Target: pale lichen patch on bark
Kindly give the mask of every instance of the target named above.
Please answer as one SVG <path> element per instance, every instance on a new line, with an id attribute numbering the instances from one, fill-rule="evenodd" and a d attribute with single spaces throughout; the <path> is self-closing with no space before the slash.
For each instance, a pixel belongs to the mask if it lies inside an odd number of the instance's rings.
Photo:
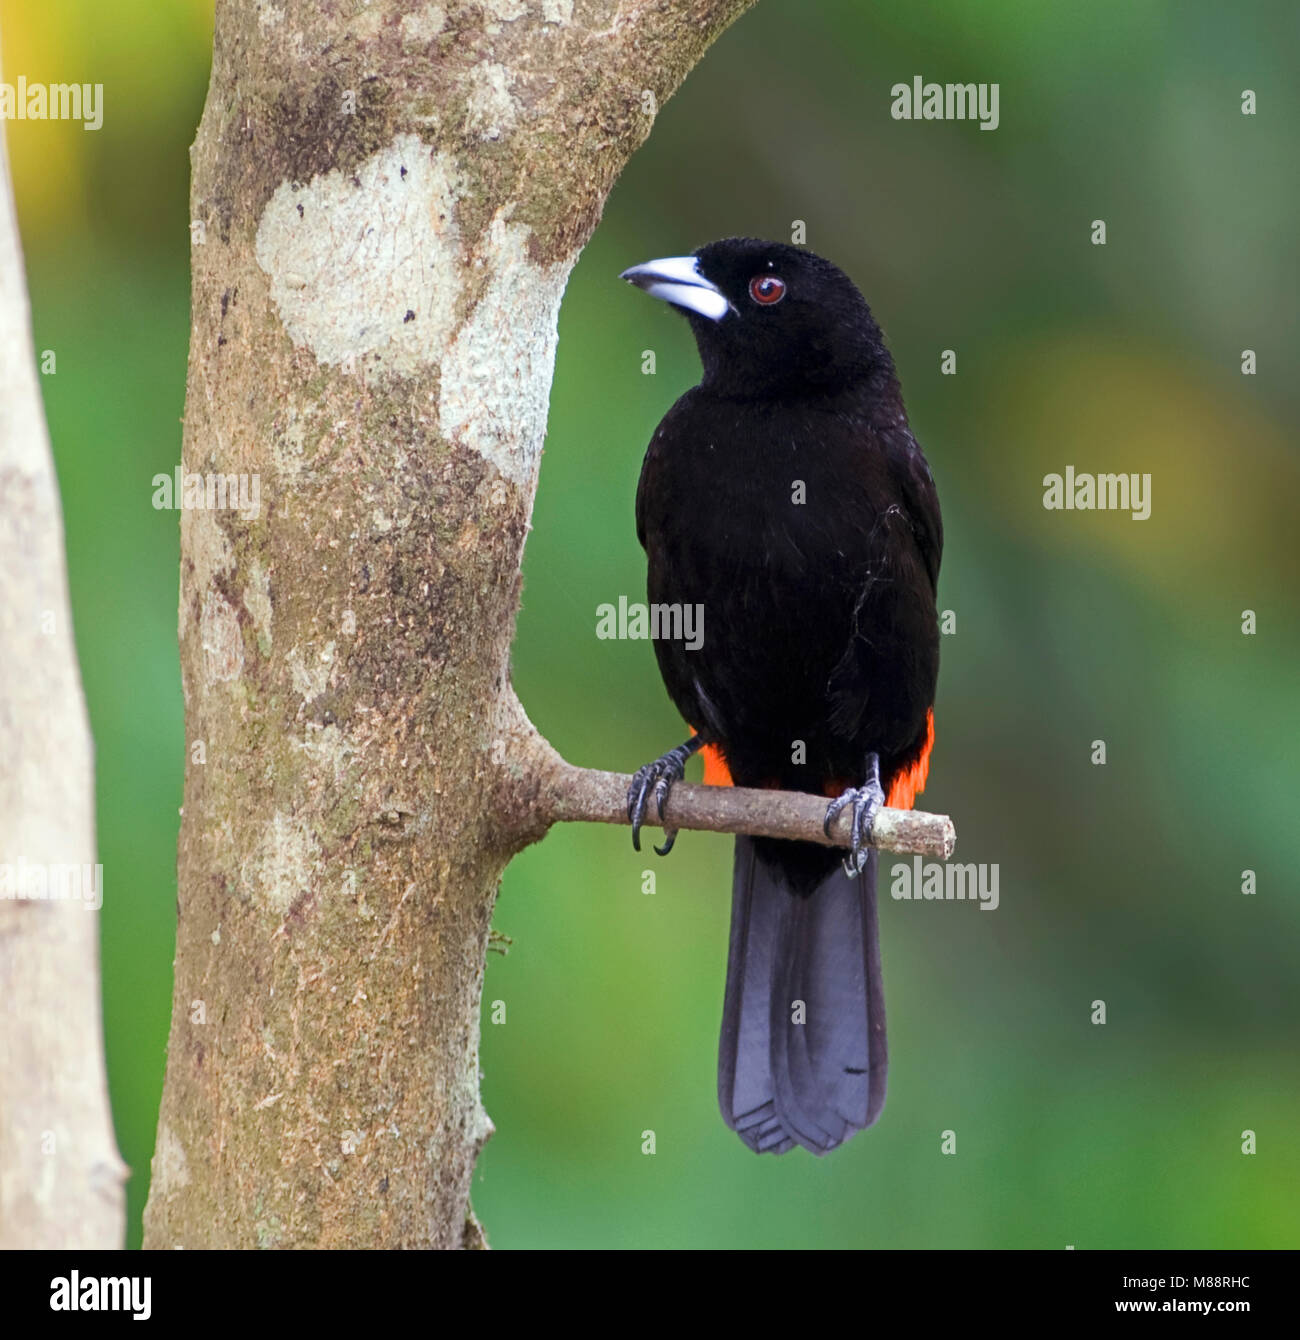
<path id="1" fill-rule="evenodd" d="M 544 23 L 565 25 L 571 23 L 573 18 L 574 0 L 542 0 L 542 17 Z"/>
<path id="2" fill-rule="evenodd" d="M 304 466 L 305 452 L 306 424 L 304 417 L 295 404 L 287 407 L 286 418 L 282 429 L 273 433 L 271 443 L 271 460 L 286 485 L 291 485 Z"/>
<path id="3" fill-rule="evenodd" d="M 185 585 L 191 590 L 207 592 L 213 587 L 214 578 L 231 570 L 234 565 L 233 551 L 226 533 L 218 523 L 215 512 L 204 509 L 185 509 L 181 514 L 182 549 L 193 569 Z M 180 635 L 183 641 L 188 630 L 190 609 L 186 601 L 182 599 L 179 610 Z"/>
<path id="4" fill-rule="evenodd" d="M 348 782 L 351 763 L 357 751 L 357 746 L 334 722 L 323 726 L 310 722 L 302 739 L 293 741 L 312 761 L 317 775 L 327 775 L 336 787 Z"/>
<path id="5" fill-rule="evenodd" d="M 170 1126 L 164 1123 L 159 1126 L 152 1164 L 152 1185 L 164 1196 L 189 1186 L 190 1178 L 187 1158 L 182 1143 Z"/>
<path id="6" fill-rule="evenodd" d="M 261 214 L 255 244 L 256 261 L 270 280 L 271 296 L 282 323 L 295 345 L 308 348 L 322 364 L 338 366 L 365 359 L 365 366 L 408 376 L 437 361 L 456 323 L 462 271 L 456 216 L 457 178 L 453 157 L 427 146 L 415 135 L 405 133 L 347 174 L 337 170 L 315 177 L 306 185 L 282 182 Z"/>
<path id="7" fill-rule="evenodd" d="M 249 573 L 247 584 L 244 589 L 243 602 L 252 619 L 259 652 L 263 656 L 269 655 L 272 649 L 272 606 L 269 575 L 257 559 L 253 558 L 248 563 Z"/>
<path id="8" fill-rule="evenodd" d="M 310 893 L 318 870 L 320 850 L 315 835 L 291 816 L 277 810 L 263 830 L 256 853 L 241 866 L 240 875 L 244 893 L 255 903 L 268 907 L 282 916 L 288 912 L 297 899 Z"/>
<path id="9" fill-rule="evenodd" d="M 470 71 L 465 126 L 467 132 L 485 140 L 497 141 L 516 126 L 519 113 L 518 105 L 510 91 L 511 76 L 505 66 L 498 62 L 482 62 Z"/>
<path id="10" fill-rule="evenodd" d="M 352 19 L 349 26 L 350 34 L 361 41 L 372 41 L 380 32 L 383 22 L 383 14 L 378 7 L 363 10 Z"/>
<path id="11" fill-rule="evenodd" d="M 525 225 L 507 223 L 499 211 L 490 224 L 479 258 L 490 278 L 470 317 L 459 331 L 441 363 L 439 421 L 443 436 L 477 451 L 517 484 L 530 485 L 535 479 L 543 442 L 556 347 L 559 304 L 575 255 L 550 264 L 538 264 L 529 258 L 530 231 Z"/>
<path id="12" fill-rule="evenodd" d="M 447 19 L 445 5 L 432 3 L 402 16 L 399 27 L 404 45 L 419 45 L 431 41 L 445 29 Z"/>
<path id="13" fill-rule="evenodd" d="M 309 646 L 297 646 L 291 649 L 286 658 L 294 690 L 301 696 L 304 705 L 321 696 L 328 688 L 335 659 L 336 643 L 331 640 L 319 649 Z"/>
<path id="14" fill-rule="evenodd" d="M 484 29 L 489 34 L 494 34 L 500 31 L 500 24 L 513 22 L 527 14 L 528 6 L 525 0 L 484 0 L 484 11 L 489 20 Z"/>
<path id="15" fill-rule="evenodd" d="M 244 645 L 238 615 L 218 590 L 210 588 L 205 596 L 201 619 L 201 635 L 206 676 L 210 682 L 231 682 L 239 677 L 244 665 Z"/>

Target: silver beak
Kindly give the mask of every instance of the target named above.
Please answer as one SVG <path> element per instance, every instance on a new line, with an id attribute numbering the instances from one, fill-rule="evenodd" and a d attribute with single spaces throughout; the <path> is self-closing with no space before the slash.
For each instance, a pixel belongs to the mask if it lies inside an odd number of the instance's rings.
<path id="1" fill-rule="evenodd" d="M 643 290 L 650 296 L 716 321 L 721 320 L 732 306 L 722 291 L 700 274 L 697 260 L 693 255 L 658 259 L 624 270 L 619 277 Z"/>

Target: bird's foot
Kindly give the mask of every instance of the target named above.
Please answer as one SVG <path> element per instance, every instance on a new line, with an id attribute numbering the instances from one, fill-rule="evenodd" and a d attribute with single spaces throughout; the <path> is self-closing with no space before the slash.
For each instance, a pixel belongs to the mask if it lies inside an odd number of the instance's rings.
<path id="1" fill-rule="evenodd" d="M 850 878 L 856 878 L 866 865 L 869 857 L 869 844 L 872 826 L 877 813 L 884 806 L 886 798 L 880 780 L 878 755 L 873 752 L 868 757 L 868 779 L 862 787 L 847 789 L 828 805 L 823 827 L 828 838 L 832 823 L 846 807 L 852 805 L 851 849 L 843 861 L 843 868 Z"/>
<path id="2" fill-rule="evenodd" d="M 664 807 L 673 784 L 683 778 L 685 766 L 690 757 L 702 747 L 703 740 L 697 735 L 653 762 L 639 769 L 634 776 L 627 795 L 627 813 L 632 826 L 633 849 L 640 851 L 640 831 L 650 795 L 654 795 L 662 821 Z M 654 848 L 658 855 L 666 855 L 672 850 L 678 831 L 665 825 L 665 844 Z"/>

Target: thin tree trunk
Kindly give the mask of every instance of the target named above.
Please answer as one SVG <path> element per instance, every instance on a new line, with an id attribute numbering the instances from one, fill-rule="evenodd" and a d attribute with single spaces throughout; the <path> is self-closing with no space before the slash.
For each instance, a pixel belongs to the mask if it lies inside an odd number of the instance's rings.
<path id="1" fill-rule="evenodd" d="M 193 312 L 183 469 L 208 481 L 244 475 L 260 507 L 183 510 L 180 632 L 188 756 L 179 858 L 179 924 L 172 1026 L 146 1227 L 147 1246 L 457 1246 L 483 1243 L 468 1204 L 473 1161 L 492 1128 L 478 1096 L 479 1007 L 486 941 L 499 877 L 510 855 L 538 832 L 536 820 L 500 798 L 522 784 L 507 744 L 528 732 L 506 674 L 546 414 L 560 294 L 613 182 L 664 102 L 713 39 L 752 0 L 498 0 L 477 4 L 376 0 L 367 6 L 217 0 L 213 79 L 193 155 Z"/>
<path id="2" fill-rule="evenodd" d="M 0 1249 L 120 1247 L 124 1238 L 124 1166 L 117 1151 L 108 1104 L 99 986 L 99 881 L 95 854 L 93 752 L 73 641 L 58 491 L 35 367 L 20 244 L 3 131 L 0 123 L 0 1001 Z"/>

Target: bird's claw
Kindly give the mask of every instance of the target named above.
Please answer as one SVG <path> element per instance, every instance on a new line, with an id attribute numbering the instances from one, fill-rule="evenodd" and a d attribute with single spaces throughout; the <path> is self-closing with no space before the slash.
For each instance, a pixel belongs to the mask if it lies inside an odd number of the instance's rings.
<path id="1" fill-rule="evenodd" d="M 633 777 L 627 796 L 627 813 L 631 824 L 634 850 L 640 851 L 640 831 L 651 794 L 654 795 L 661 821 L 664 815 L 664 808 L 673 784 L 683 779 L 686 761 L 699 749 L 698 736 L 673 749 L 655 761 L 640 768 Z M 656 853 L 664 857 L 672 850 L 678 831 L 665 825 L 665 845 L 655 847 Z"/>
<path id="2" fill-rule="evenodd" d="M 847 789 L 830 803 L 826 812 L 823 827 L 827 837 L 831 836 L 831 824 L 846 807 L 852 805 L 851 845 L 849 853 L 843 860 L 843 867 L 849 878 L 856 878 L 866 866 L 869 858 L 871 830 L 876 816 L 885 803 L 885 795 L 880 782 L 878 757 L 874 753 L 869 756 L 867 782 L 861 787 Z"/>

